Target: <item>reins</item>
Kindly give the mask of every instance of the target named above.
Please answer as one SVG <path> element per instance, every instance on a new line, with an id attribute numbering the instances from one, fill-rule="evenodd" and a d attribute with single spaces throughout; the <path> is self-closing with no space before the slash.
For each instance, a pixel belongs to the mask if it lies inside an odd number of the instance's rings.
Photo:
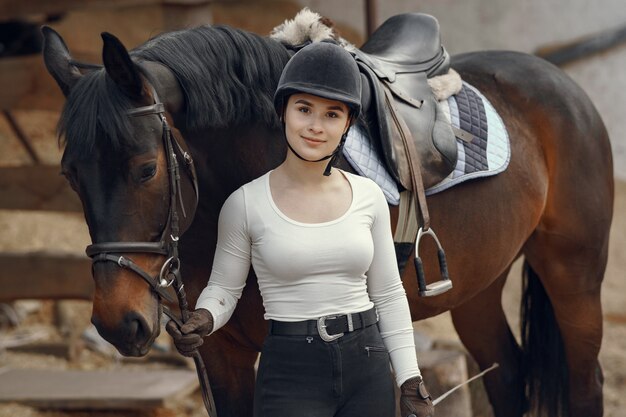
<path id="1" fill-rule="evenodd" d="M 99 262 L 115 262 L 119 267 L 131 270 L 147 282 L 151 289 L 159 298 L 172 302 L 176 301 L 166 290 L 171 286 L 175 289 L 182 319 L 177 318 L 166 306 L 161 305 L 165 314 L 180 326 L 189 319 L 189 308 L 180 271 L 180 263 L 178 245 L 180 230 L 178 207 L 180 207 L 183 217 L 187 217 L 182 194 L 179 156 L 183 161 L 186 173 L 193 185 L 195 195 L 194 212 L 199 200 L 198 182 L 192 157 L 182 147 L 173 134 L 165 116 L 165 107 L 158 97 L 154 88 L 150 85 L 154 104 L 129 110 L 126 114 L 130 117 L 139 117 L 149 115 L 157 115 L 162 123 L 162 139 L 167 163 L 170 203 L 167 222 L 158 242 L 105 242 L 92 244 L 86 247 L 86 254 L 92 258 L 92 267 Z M 196 349 L 192 354 L 200 382 L 204 405 L 210 417 L 217 417 L 215 406 L 205 366 L 199 353 Z M 130 258 L 123 255 L 125 253 L 148 253 L 167 256 L 158 275 L 154 277 L 145 271 Z"/>

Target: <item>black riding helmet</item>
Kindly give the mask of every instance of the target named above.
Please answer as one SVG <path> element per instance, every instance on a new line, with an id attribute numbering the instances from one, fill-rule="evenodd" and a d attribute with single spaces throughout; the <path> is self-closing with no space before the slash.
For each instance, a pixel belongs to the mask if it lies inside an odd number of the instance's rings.
<path id="1" fill-rule="evenodd" d="M 293 56 L 283 70 L 274 97 L 274 105 L 277 113 L 282 119 L 284 108 L 289 96 L 295 93 L 306 93 L 329 99 L 344 102 L 350 109 L 350 116 L 353 123 L 361 112 L 361 80 L 358 67 L 352 55 L 344 49 L 336 44 L 325 42 L 316 42 L 304 47 Z M 315 161 L 306 160 L 299 155 L 288 145 L 293 153 L 300 159 L 311 162 L 317 162 L 331 158 L 323 175 L 330 175 L 330 169 L 340 154 L 347 135 L 347 130 L 338 146 L 332 154 Z"/>

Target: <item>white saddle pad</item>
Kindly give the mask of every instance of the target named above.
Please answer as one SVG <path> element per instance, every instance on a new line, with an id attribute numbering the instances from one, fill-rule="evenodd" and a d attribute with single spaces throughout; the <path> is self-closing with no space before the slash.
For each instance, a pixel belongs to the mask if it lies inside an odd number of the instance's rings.
<path id="1" fill-rule="evenodd" d="M 473 134 L 473 140 L 469 143 L 457 138 L 458 159 L 454 170 L 442 181 L 426 190 L 428 196 L 445 190 L 466 180 L 494 175 L 505 170 L 510 160 L 510 141 L 504 123 L 491 104 L 477 89 L 463 81 L 463 88 L 459 93 L 439 103 L 441 109 L 448 115 L 452 125 Z M 390 205 L 399 205 L 400 197 L 398 185 L 386 168 L 370 140 L 358 126 L 353 126 L 349 131 L 344 148 L 344 155 L 353 168 L 361 175 L 371 178 L 381 187 Z"/>

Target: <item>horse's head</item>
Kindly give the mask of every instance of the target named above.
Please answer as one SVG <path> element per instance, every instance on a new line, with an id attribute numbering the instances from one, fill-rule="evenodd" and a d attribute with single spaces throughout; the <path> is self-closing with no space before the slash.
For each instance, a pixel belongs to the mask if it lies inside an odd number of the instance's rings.
<path id="1" fill-rule="evenodd" d="M 176 253 L 178 236 L 188 227 L 194 215 L 197 195 L 193 165 L 180 138 L 170 133 L 167 116 L 180 105 L 180 95 L 174 100 L 161 104 L 153 86 L 157 86 L 160 92 L 167 92 L 163 80 L 147 76 L 148 71 L 134 62 L 121 42 L 110 34 L 103 34 L 103 67 L 86 67 L 73 61 L 63 39 L 54 31 L 47 27 L 43 29 L 45 39 L 44 58 L 47 68 L 67 97 L 60 124 L 60 131 L 65 137 L 65 149 L 62 160 L 62 171 L 82 202 L 85 217 L 93 244 L 86 251 L 93 259 L 93 276 L 96 282 L 92 319 L 100 334 L 125 355 L 138 356 L 145 354 L 158 334 L 161 310 L 159 300 L 165 293 L 164 287 L 175 277 L 179 266 Z"/>

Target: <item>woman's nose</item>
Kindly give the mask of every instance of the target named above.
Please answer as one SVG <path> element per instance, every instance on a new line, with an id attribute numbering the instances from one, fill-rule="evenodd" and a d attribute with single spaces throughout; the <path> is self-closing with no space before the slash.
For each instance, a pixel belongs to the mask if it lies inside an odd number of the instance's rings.
<path id="1" fill-rule="evenodd" d="M 315 133 L 321 133 L 323 129 L 322 126 L 321 122 L 318 118 L 314 117 L 316 118 L 312 118 L 311 122 L 308 127 L 309 131 Z"/>

